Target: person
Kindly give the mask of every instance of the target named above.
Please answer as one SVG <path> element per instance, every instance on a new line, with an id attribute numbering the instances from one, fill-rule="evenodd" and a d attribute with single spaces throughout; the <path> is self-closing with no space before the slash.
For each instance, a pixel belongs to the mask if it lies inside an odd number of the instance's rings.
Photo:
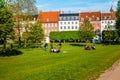
<path id="1" fill-rule="evenodd" d="M 60 41 L 59 45 L 59 49 L 61 49 L 62 45 Z"/>
<path id="2" fill-rule="evenodd" d="M 87 45 L 85 45 L 84 48 L 86 50 L 90 50 L 90 47 Z"/>
<path id="3" fill-rule="evenodd" d="M 91 45 L 91 49 L 94 50 L 96 49 L 94 44 L 92 47 Z"/>
<path id="4" fill-rule="evenodd" d="M 46 42 L 44 45 L 44 49 L 46 52 L 48 44 Z"/>
<path id="5" fill-rule="evenodd" d="M 50 41 L 50 49 L 53 49 L 53 43 L 54 42 Z"/>

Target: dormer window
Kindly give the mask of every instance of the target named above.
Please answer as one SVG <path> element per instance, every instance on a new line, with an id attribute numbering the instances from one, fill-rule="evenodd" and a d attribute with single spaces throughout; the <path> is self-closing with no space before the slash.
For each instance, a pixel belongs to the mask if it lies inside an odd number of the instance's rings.
<path id="1" fill-rule="evenodd" d="M 62 17 L 59 17 L 59 20 L 62 20 Z"/>
<path id="2" fill-rule="evenodd" d="M 111 16 L 108 16 L 108 19 L 111 19 Z"/>
<path id="3" fill-rule="evenodd" d="M 66 17 L 69 19 L 67 20 L 70 20 L 70 16 Z"/>
<path id="4" fill-rule="evenodd" d="M 97 16 L 96 20 L 100 20 L 99 16 L 98 18 Z"/>
<path id="5" fill-rule="evenodd" d="M 66 20 L 66 17 L 63 17 L 64 20 Z"/>
<path id="6" fill-rule="evenodd" d="M 88 16 L 85 17 L 88 18 Z"/>
<path id="7" fill-rule="evenodd" d="M 48 19 L 47 17 L 46 22 L 49 22 L 49 18 Z"/>
<path id="8" fill-rule="evenodd" d="M 104 16 L 104 20 L 105 19 L 108 17 Z"/>
<path id="9" fill-rule="evenodd" d="M 71 16 L 71 19 L 74 20 L 74 16 Z"/>

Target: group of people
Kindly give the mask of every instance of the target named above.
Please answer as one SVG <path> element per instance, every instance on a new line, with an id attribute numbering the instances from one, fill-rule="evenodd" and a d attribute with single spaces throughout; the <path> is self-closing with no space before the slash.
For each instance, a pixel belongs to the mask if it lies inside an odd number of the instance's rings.
<path id="1" fill-rule="evenodd" d="M 62 46 L 61 41 L 60 43 L 55 46 L 57 47 L 54 47 L 53 42 L 54 41 L 50 41 L 50 52 L 52 52 L 56 53 L 60 52 L 60 50 Z M 46 42 L 43 47 L 45 51 L 47 50 L 48 46 L 48 44 Z"/>
<path id="2" fill-rule="evenodd" d="M 90 46 L 86 45 L 84 47 L 85 50 L 95 50 L 95 48 L 96 50 L 95 45 Z"/>
<path id="3" fill-rule="evenodd" d="M 51 40 L 50 45 L 50 51 L 53 52 L 57 53 L 60 52 L 61 46 L 62 46 L 61 41 L 58 45 L 57 43 L 57 47 L 53 47 L 53 42 Z"/>

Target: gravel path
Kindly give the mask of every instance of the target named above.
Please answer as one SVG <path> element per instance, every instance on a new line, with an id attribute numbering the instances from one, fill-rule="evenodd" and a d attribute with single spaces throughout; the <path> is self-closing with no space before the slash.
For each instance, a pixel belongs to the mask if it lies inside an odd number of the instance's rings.
<path id="1" fill-rule="evenodd" d="M 99 79 L 96 80 L 120 80 L 120 60 L 115 63 L 113 65 L 110 69 L 106 70 L 105 73 L 102 74 Z"/>

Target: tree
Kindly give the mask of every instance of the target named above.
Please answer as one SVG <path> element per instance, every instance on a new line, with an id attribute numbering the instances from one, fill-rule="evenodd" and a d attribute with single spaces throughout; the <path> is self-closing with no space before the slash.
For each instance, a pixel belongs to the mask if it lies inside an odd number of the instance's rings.
<path id="1" fill-rule="evenodd" d="M 117 8 L 116 15 L 116 25 L 115 25 L 118 32 L 119 38 L 120 36 L 120 0 L 118 0 Z"/>
<path id="2" fill-rule="evenodd" d="M 42 27 L 42 24 L 40 23 L 34 23 L 36 24 L 32 24 L 34 25 L 32 26 L 30 31 L 31 33 L 31 39 L 33 39 L 36 43 L 38 46 L 38 43 L 42 41 L 44 39 L 44 35 Z"/>
<path id="3" fill-rule="evenodd" d="M 90 22 L 91 21 L 85 20 L 81 26 L 80 27 L 79 36 L 81 41 L 82 40 L 86 40 L 84 41 L 89 40 L 93 39 L 94 35 L 95 36 L 94 28 Z"/>
<path id="4" fill-rule="evenodd" d="M 118 35 L 116 30 L 112 30 L 112 26 L 108 23 L 108 25 L 106 27 L 107 30 L 103 31 L 102 34 L 102 39 L 105 41 L 109 41 L 114 42 L 114 40 L 118 38 Z"/>
<path id="5" fill-rule="evenodd" d="M 9 8 L 12 12 L 15 18 L 14 21 L 15 19 L 16 25 L 15 26 L 17 34 L 18 40 L 18 45 L 19 43 L 18 47 L 21 47 L 21 36 L 23 35 L 20 35 L 24 32 L 22 32 L 25 27 L 27 30 L 27 26 L 28 28 L 30 24 L 29 24 L 32 19 L 32 15 L 36 14 L 37 12 L 37 11 L 36 7 L 34 3 L 35 3 L 35 0 L 7 0 L 7 2 L 6 2 L 9 7 Z M 24 26 L 22 25 L 24 21 L 25 25 Z"/>
<path id="6" fill-rule="evenodd" d="M 13 31 L 13 27 L 14 23 L 12 19 L 13 18 L 12 14 L 8 8 L 5 4 L 6 3 L 2 0 L 0 3 L 0 38 L 3 39 L 3 49 L 6 49 L 6 44 L 7 42 L 6 41 L 9 34 Z"/>

